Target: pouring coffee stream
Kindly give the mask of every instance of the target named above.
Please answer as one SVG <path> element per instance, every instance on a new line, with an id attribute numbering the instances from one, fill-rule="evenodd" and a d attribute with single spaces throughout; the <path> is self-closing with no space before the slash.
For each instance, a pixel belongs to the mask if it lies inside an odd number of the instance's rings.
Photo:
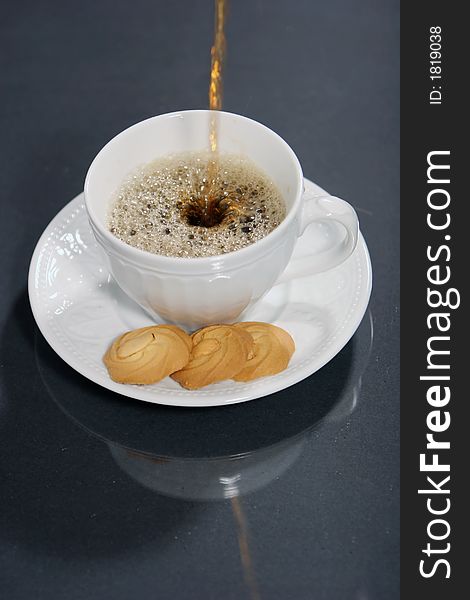
<path id="1" fill-rule="evenodd" d="M 215 0 L 215 22 L 214 43 L 211 49 L 211 67 L 209 93 L 209 108 L 212 110 L 222 110 L 223 85 L 223 71 L 226 47 L 226 42 L 224 29 L 227 9 L 227 0 Z M 212 152 L 216 152 L 217 148 L 217 130 L 211 127 L 210 138 Z"/>
<path id="2" fill-rule="evenodd" d="M 211 64 L 209 90 L 209 107 L 211 111 L 209 129 L 209 145 L 210 151 L 206 175 L 202 181 L 202 185 L 198 186 L 190 197 L 182 202 L 182 212 L 187 221 L 191 225 L 206 227 L 212 227 L 218 225 L 236 215 L 237 207 L 232 198 L 216 187 L 219 168 L 219 161 L 218 126 L 217 111 L 222 110 L 223 88 L 223 76 L 226 48 L 225 25 L 227 10 L 227 0 L 215 0 L 215 15 L 214 40 L 211 50 Z"/>

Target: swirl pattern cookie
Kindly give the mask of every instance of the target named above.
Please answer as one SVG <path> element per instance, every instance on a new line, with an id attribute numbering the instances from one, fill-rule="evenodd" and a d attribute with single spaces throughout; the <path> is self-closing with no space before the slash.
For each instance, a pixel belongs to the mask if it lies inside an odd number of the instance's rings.
<path id="1" fill-rule="evenodd" d="M 245 382 L 258 378 L 276 374 L 284 370 L 288 365 L 291 357 L 295 350 L 295 345 L 291 336 L 284 330 L 278 327 L 268 323 L 256 322 L 241 322 L 232 326 L 236 329 L 250 334 L 254 343 L 252 356 L 247 361 L 245 365 L 233 378 L 236 381 L 241 381 Z"/>
<path id="2" fill-rule="evenodd" d="M 247 332 L 229 325 L 213 325 L 196 331 L 192 337 L 193 346 L 188 364 L 179 371 L 170 376 L 187 389 L 195 389 L 224 380 L 233 378 L 244 366 L 253 353 L 253 340 Z"/>
<path id="3" fill-rule="evenodd" d="M 157 382 L 186 365 L 189 359 L 192 343 L 190 336 L 176 326 L 168 325 L 156 325 L 127 332 L 114 341 L 104 356 L 103 360 L 112 379 L 118 383 L 139 384 L 149 384 Z"/>

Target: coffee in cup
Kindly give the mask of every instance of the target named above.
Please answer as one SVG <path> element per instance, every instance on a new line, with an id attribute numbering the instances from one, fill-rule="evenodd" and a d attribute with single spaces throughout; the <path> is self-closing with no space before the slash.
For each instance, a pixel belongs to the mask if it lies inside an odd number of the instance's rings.
<path id="1" fill-rule="evenodd" d="M 124 180 L 111 204 L 108 220 L 109 230 L 117 237 L 131 246 L 159 255 L 188 258 L 212 256 L 239 250 L 258 241 L 273 231 L 282 221 L 286 214 L 286 207 L 280 192 L 268 176 L 249 159 L 240 155 L 232 154 L 218 155 L 215 168 L 209 169 L 212 158 L 208 152 L 179 153 L 158 159 L 137 169 Z"/>

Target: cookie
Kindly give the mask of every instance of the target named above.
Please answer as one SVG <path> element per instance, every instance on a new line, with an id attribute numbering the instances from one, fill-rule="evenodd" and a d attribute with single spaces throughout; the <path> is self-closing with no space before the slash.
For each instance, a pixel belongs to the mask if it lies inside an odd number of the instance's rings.
<path id="1" fill-rule="evenodd" d="M 284 370 L 288 365 L 291 357 L 295 350 L 295 345 L 291 336 L 284 330 L 278 327 L 268 323 L 256 322 L 242 322 L 234 325 L 234 328 L 250 334 L 254 342 L 253 353 L 244 366 L 233 378 L 236 381 L 248 381 L 258 378 L 276 374 Z"/>
<path id="2" fill-rule="evenodd" d="M 190 336 L 176 326 L 168 325 L 156 325 L 127 332 L 115 340 L 106 353 L 103 360 L 111 377 L 115 382 L 133 384 L 149 384 L 157 382 L 174 372 L 180 369 L 188 362 L 192 345 Z"/>
<path id="3" fill-rule="evenodd" d="M 195 389 L 224 380 L 233 378 L 235 374 L 241 370 L 252 355 L 253 349 L 253 340 L 247 332 L 241 329 L 236 329 L 229 325 L 214 325 L 197 330 L 192 337 L 193 346 L 188 364 L 179 371 L 170 376 L 187 389 Z"/>

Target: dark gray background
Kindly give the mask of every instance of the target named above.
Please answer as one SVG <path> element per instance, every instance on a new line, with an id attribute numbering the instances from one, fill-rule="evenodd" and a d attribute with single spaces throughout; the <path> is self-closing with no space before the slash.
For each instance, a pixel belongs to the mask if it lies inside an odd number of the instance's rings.
<path id="1" fill-rule="evenodd" d="M 154 2 L 98 2 L 3 2 L 0 21 L 1 282 L 0 407 L 1 482 L 0 517 L 0 596 L 10 599 L 246 599 L 385 600 L 398 598 L 398 492 L 399 428 L 398 369 L 399 9 L 397 0 L 233 1 L 228 24 L 228 53 L 224 108 L 261 121 L 282 135 L 297 152 L 307 177 L 356 206 L 373 261 L 374 289 L 370 306 L 375 335 L 371 348 L 369 314 L 357 334 L 339 356 L 315 376 L 273 397 L 225 409 L 182 411 L 125 401 L 87 382 L 54 356 L 38 333 L 30 313 L 26 291 L 27 268 L 36 241 L 50 219 L 81 190 L 87 167 L 101 146 L 122 129 L 149 116 L 178 109 L 206 107 L 213 14 L 211 1 Z M 169 458 L 169 469 L 178 468 L 177 456 L 212 457 L 251 451 L 253 460 L 293 444 L 302 444 L 300 456 L 283 474 L 266 467 L 268 485 L 240 498 L 252 565 L 252 579 L 244 577 L 233 503 L 174 500 L 144 487 L 118 468 L 103 440 Z"/>

